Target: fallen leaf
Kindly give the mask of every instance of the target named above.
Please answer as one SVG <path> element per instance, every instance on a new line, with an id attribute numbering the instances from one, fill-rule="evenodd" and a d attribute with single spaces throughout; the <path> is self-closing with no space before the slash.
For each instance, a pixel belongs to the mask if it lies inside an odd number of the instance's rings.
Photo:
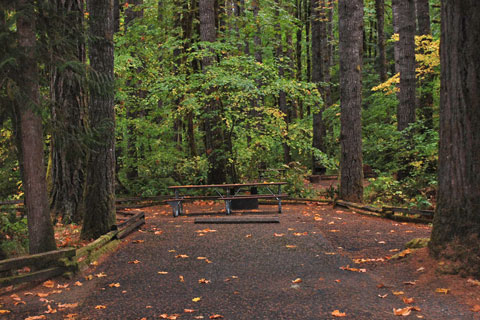
<path id="1" fill-rule="evenodd" d="M 213 319 L 218 319 L 223 318 L 223 316 L 218 314 L 213 314 L 215 315 L 212 315 L 208 318 Z"/>
<path id="2" fill-rule="evenodd" d="M 383 288 L 386 286 L 382 283 L 378 284 L 377 283 L 377 288 Z"/>
<path id="3" fill-rule="evenodd" d="M 473 312 L 480 312 L 480 305 L 474 305 L 470 310 Z"/>
<path id="4" fill-rule="evenodd" d="M 74 308 L 78 307 L 78 303 L 73 303 L 69 304 L 68 303 L 64 304 L 58 304 L 57 307 L 61 309 L 68 308 Z"/>
<path id="5" fill-rule="evenodd" d="M 329 230 L 329 232 L 336 233 L 336 232 L 340 232 L 340 230 L 332 229 L 333 230 Z"/>
<path id="6" fill-rule="evenodd" d="M 184 313 L 193 313 L 197 311 L 194 309 L 184 309 Z"/>
<path id="7" fill-rule="evenodd" d="M 7 314 L 12 312 L 9 310 L 4 310 L 0 309 L 0 314 Z"/>
<path id="8" fill-rule="evenodd" d="M 172 249 L 167 251 L 170 253 L 173 253 L 177 251 Z"/>
<path id="9" fill-rule="evenodd" d="M 52 314 L 57 312 L 57 310 L 52 308 L 48 303 L 47 307 L 47 311 L 43 312 L 47 314 Z"/>
<path id="10" fill-rule="evenodd" d="M 315 221 L 322 221 L 323 219 L 323 218 L 316 216 L 314 218 Z"/>
<path id="11" fill-rule="evenodd" d="M 417 307 L 413 306 L 410 306 L 408 307 L 396 309 L 395 308 L 393 309 L 394 315 L 399 316 L 406 316 L 410 315 L 411 311 L 421 311 L 421 309 Z"/>
<path id="12" fill-rule="evenodd" d="M 416 285 L 416 282 L 417 280 L 413 281 L 410 281 L 404 282 L 404 285 Z"/>
<path id="13" fill-rule="evenodd" d="M 192 299 L 193 302 L 197 302 L 201 300 L 201 297 L 197 297 Z"/>
<path id="14" fill-rule="evenodd" d="M 72 314 L 67 314 L 64 319 L 76 319 L 78 316 L 78 314 L 74 313 L 70 313 Z"/>
<path id="15" fill-rule="evenodd" d="M 164 271 L 160 271 L 156 273 L 163 275 L 165 275 L 169 273 L 165 271 Z"/>
<path id="16" fill-rule="evenodd" d="M 74 283 L 74 286 L 82 286 L 83 284 L 81 282 L 77 281 Z"/>
<path id="17" fill-rule="evenodd" d="M 298 246 L 294 245 L 286 245 L 286 248 L 295 248 Z"/>
<path id="18" fill-rule="evenodd" d="M 25 320 L 33 320 L 46 319 L 46 316 L 44 315 L 41 315 L 37 316 L 31 316 L 24 319 Z"/>
<path id="19" fill-rule="evenodd" d="M 346 313 L 342 312 L 341 312 L 338 310 L 334 310 L 331 314 L 332 316 L 337 317 L 346 317 Z"/>
<path id="20" fill-rule="evenodd" d="M 282 237 L 286 234 L 280 233 L 274 233 L 274 236 L 277 237 Z"/>
<path id="21" fill-rule="evenodd" d="M 49 288 L 53 288 L 55 285 L 55 283 L 53 281 L 49 280 L 47 281 L 45 281 L 42 285 L 45 287 Z"/>
<path id="22" fill-rule="evenodd" d="M 26 292 L 25 291 L 24 296 L 31 296 L 35 294 L 31 292 L 30 292 Z"/>
<path id="23" fill-rule="evenodd" d="M 87 280 L 91 280 L 95 277 L 94 276 L 90 274 L 90 275 L 84 277 L 86 281 Z"/>
<path id="24" fill-rule="evenodd" d="M 253 236 L 250 234 L 248 234 L 244 237 L 249 238 Z"/>
<path id="25" fill-rule="evenodd" d="M 410 304 L 414 303 L 414 298 L 411 298 L 403 297 L 403 302 L 406 304 Z"/>
<path id="26" fill-rule="evenodd" d="M 205 257 L 197 257 L 198 260 L 207 260 L 207 258 Z"/>
<path id="27" fill-rule="evenodd" d="M 11 298 L 15 301 L 21 301 L 21 299 L 17 294 L 14 294 L 10 295 L 10 297 Z"/>
<path id="28" fill-rule="evenodd" d="M 179 278 L 180 283 L 181 282 L 185 282 L 184 277 L 185 276 L 180 275 Z"/>
<path id="29" fill-rule="evenodd" d="M 144 308 L 148 309 L 152 309 L 153 307 L 150 305 L 148 305 Z"/>
<path id="30" fill-rule="evenodd" d="M 385 294 L 383 295 L 379 295 L 377 296 L 383 299 L 387 297 L 388 295 L 389 294 Z"/>
<path id="31" fill-rule="evenodd" d="M 49 296 L 49 293 L 37 293 L 37 296 L 41 298 L 44 298 Z"/>
<path id="32" fill-rule="evenodd" d="M 339 279 L 333 280 L 337 283 L 340 283 L 342 281 Z"/>
<path id="33" fill-rule="evenodd" d="M 447 293 L 451 290 L 444 288 L 438 288 L 434 291 L 438 293 L 449 294 Z"/>
<path id="34" fill-rule="evenodd" d="M 324 252 L 325 255 L 335 255 L 338 253 L 334 252 Z"/>
<path id="35" fill-rule="evenodd" d="M 69 284 L 65 284 L 63 285 L 57 284 L 57 288 L 59 288 L 64 289 L 69 287 Z"/>
<path id="36" fill-rule="evenodd" d="M 395 295 L 404 295 L 404 292 L 402 291 L 393 291 L 392 293 Z"/>
<path id="37" fill-rule="evenodd" d="M 200 316 L 195 316 L 194 319 L 204 319 L 204 316 L 198 315 Z"/>
<path id="38" fill-rule="evenodd" d="M 302 279 L 301 278 L 297 278 L 294 280 L 292 280 L 292 283 L 296 283 L 295 284 L 303 282 L 302 281 Z"/>
<path id="39" fill-rule="evenodd" d="M 480 286 L 480 281 L 472 279 L 468 279 L 467 282 L 468 283 L 475 286 Z"/>
<path id="40" fill-rule="evenodd" d="M 144 243 L 145 241 L 146 240 L 142 240 L 136 239 L 137 240 L 132 240 L 132 243 L 139 244 L 140 243 Z"/>
<path id="41" fill-rule="evenodd" d="M 106 306 L 104 305 L 99 305 L 95 306 L 95 309 L 106 309 Z"/>
<path id="42" fill-rule="evenodd" d="M 348 264 L 345 268 L 345 266 L 340 267 L 341 270 L 346 270 L 350 271 L 355 272 L 365 273 L 366 271 L 366 269 L 361 268 L 363 269 L 351 268 Z"/>
<path id="43" fill-rule="evenodd" d="M 26 302 L 21 300 L 19 301 L 14 302 L 14 305 L 17 306 L 20 304 L 26 305 Z"/>
<path id="44" fill-rule="evenodd" d="M 426 269 L 423 267 L 418 268 L 416 271 L 418 272 L 422 272 Z"/>
<path id="45" fill-rule="evenodd" d="M 175 258 L 188 258 L 189 256 L 185 254 L 178 254 L 180 255 L 176 255 Z"/>
<path id="46" fill-rule="evenodd" d="M 100 273 L 94 275 L 98 278 L 106 277 L 108 275 L 103 272 Z"/>
<path id="47" fill-rule="evenodd" d="M 308 235 L 308 232 L 299 233 L 297 232 L 298 233 L 293 233 L 294 236 L 304 236 Z"/>
<path id="48" fill-rule="evenodd" d="M 154 235 L 159 235 L 163 234 L 163 231 L 156 231 L 155 230 Z"/>
<path id="49" fill-rule="evenodd" d="M 120 287 L 120 283 L 112 283 L 107 286 L 112 287 L 118 287 L 116 288 Z"/>
<path id="50" fill-rule="evenodd" d="M 201 233 L 205 233 L 216 232 L 218 231 L 213 229 L 207 228 L 202 230 L 197 230 L 194 232 Z"/>
<path id="51" fill-rule="evenodd" d="M 163 319 L 174 320 L 179 319 L 177 318 L 181 315 L 177 314 L 173 314 L 171 315 L 165 314 L 161 314 L 159 317 Z"/>
<path id="52" fill-rule="evenodd" d="M 198 283 L 203 284 L 201 283 L 206 284 L 207 284 L 211 282 L 212 281 L 203 278 L 201 279 L 200 280 L 199 278 Z"/>
<path id="53" fill-rule="evenodd" d="M 141 262 L 138 260 L 132 260 L 134 261 L 130 261 L 127 263 L 132 264 L 138 264 Z"/>

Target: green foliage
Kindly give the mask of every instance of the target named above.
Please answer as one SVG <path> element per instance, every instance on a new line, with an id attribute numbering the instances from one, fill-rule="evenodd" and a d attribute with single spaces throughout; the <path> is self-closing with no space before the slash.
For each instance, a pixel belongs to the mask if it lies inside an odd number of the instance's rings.
<path id="1" fill-rule="evenodd" d="M 9 214 L 4 212 L 8 210 L 2 210 L 0 207 L 0 252 L 4 253 L 9 257 L 28 253 L 28 234 L 27 221 L 26 217 L 18 217 L 14 211 L 11 211 Z"/>
<path id="2" fill-rule="evenodd" d="M 318 198 L 318 194 L 308 183 L 306 179 L 307 172 L 307 168 L 303 166 L 297 162 L 293 162 L 288 165 L 284 165 L 285 170 L 284 179 L 287 183 L 284 190 L 290 197 L 297 198 L 313 199 Z"/>

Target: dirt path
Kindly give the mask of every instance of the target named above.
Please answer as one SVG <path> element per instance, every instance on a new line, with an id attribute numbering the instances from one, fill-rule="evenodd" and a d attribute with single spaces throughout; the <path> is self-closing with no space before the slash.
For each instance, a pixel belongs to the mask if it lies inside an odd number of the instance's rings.
<path id="1" fill-rule="evenodd" d="M 142 229 L 127 237 L 118 250 L 98 264 L 72 280 L 55 279 L 55 288 L 38 287 L 0 296 L 0 309 L 12 311 L 8 314 L 0 315 L 0 319 L 23 319 L 34 316 L 42 316 L 46 319 L 210 319 L 228 319 L 336 319 L 332 312 L 345 313 L 345 319 L 396 319 L 392 310 L 412 306 L 418 307 L 420 311 L 412 310 L 409 318 L 434 319 L 480 319 L 479 314 L 469 310 L 470 306 L 462 304 L 465 296 L 458 296 L 459 290 L 470 290 L 469 303 L 480 297 L 480 286 L 453 287 L 452 283 L 464 280 L 437 277 L 431 272 L 428 257 L 420 252 L 407 259 L 395 261 L 386 259 L 400 250 L 409 239 L 429 236 L 429 226 L 395 222 L 378 218 L 368 217 L 318 204 L 314 205 L 286 205 L 279 224 L 259 224 L 201 225 L 193 223 L 195 216 L 171 217 L 169 207 L 163 206 L 144 209 L 147 213 L 147 223 Z M 214 205 L 187 207 L 188 212 L 212 210 Z M 434 292 L 438 288 L 450 288 L 449 294 Z M 374 259 L 357 265 L 353 259 Z M 402 299 L 413 298 L 415 302 L 407 305 Z M 49 307 L 56 313 L 44 313 Z M 18 298 L 26 303 L 14 304 Z M 267 206 L 268 210 L 274 211 L 275 206 Z"/>

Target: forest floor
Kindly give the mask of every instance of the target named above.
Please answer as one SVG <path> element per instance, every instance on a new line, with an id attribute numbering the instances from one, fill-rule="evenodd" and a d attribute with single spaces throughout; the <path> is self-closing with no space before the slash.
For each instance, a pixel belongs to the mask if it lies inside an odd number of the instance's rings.
<path id="1" fill-rule="evenodd" d="M 394 311 L 412 318 L 429 319 L 480 319 L 480 282 L 470 279 L 436 273 L 438 262 L 431 259 L 424 248 L 415 251 L 398 260 L 389 258 L 405 249 L 404 244 L 414 238 L 428 237 L 432 228 L 427 225 L 397 222 L 376 217 L 371 217 L 319 203 L 304 205 L 286 204 L 277 224 L 194 224 L 195 217 L 214 217 L 223 207 L 221 203 L 197 202 L 186 206 L 187 214 L 173 219 L 169 206 L 157 206 L 139 209 L 146 212 L 146 224 L 123 240 L 118 249 L 71 280 L 57 278 L 37 286 L 0 294 L 0 319 L 262 319 L 334 319 L 341 317 L 348 319 L 395 319 Z M 271 211 L 257 215 L 275 215 L 275 206 L 260 206 L 261 210 Z"/>

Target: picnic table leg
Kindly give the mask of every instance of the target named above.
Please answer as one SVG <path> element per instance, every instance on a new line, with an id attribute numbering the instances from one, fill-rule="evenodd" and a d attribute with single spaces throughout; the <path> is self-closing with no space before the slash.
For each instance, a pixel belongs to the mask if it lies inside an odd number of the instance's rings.
<path id="1" fill-rule="evenodd" d="M 278 201 L 278 212 L 281 213 L 282 213 L 281 196 L 280 198 L 281 194 L 281 185 L 278 185 L 278 196 L 279 194 Z"/>

